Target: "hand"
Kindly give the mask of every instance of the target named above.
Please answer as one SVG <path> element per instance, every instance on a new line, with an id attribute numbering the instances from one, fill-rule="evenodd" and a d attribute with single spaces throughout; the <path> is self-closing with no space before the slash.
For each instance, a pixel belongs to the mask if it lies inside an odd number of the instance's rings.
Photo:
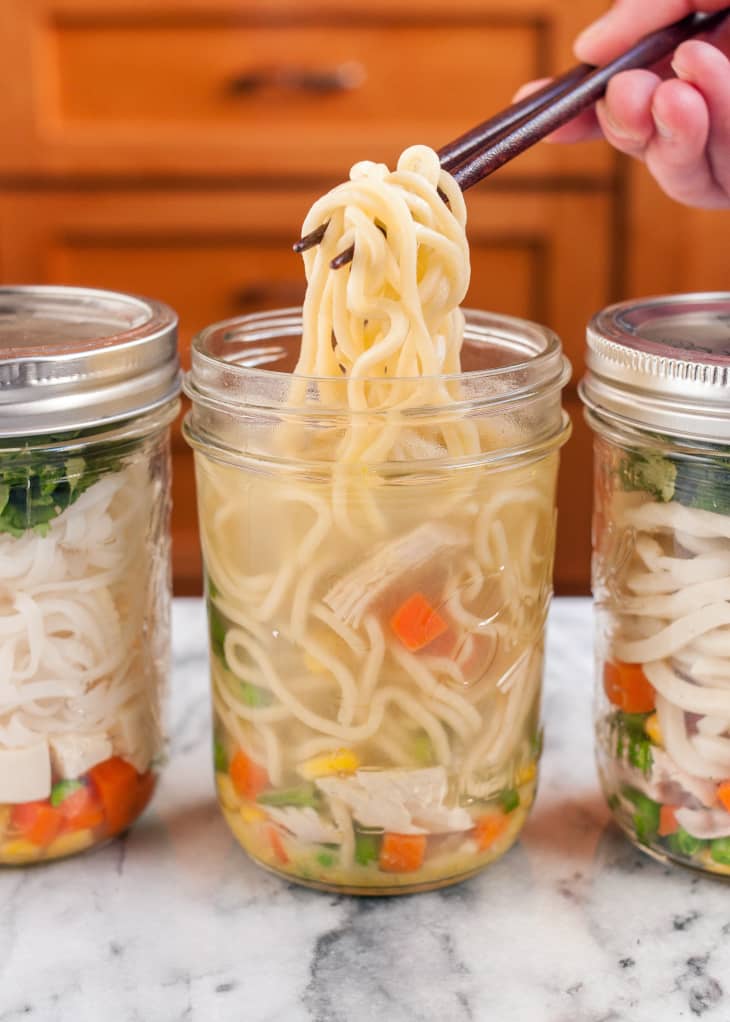
<path id="1" fill-rule="evenodd" d="M 730 206 L 730 59 L 730 17 L 708 41 L 689 40 L 678 47 L 668 66 L 653 70 L 633 70 L 616 75 L 609 84 L 605 99 L 551 136 L 551 141 L 568 142 L 603 136 L 618 150 L 643 160 L 666 194 L 685 205 L 710 208 Z M 727 5 L 727 0 L 617 0 L 610 11 L 579 36 L 575 44 L 576 57 L 582 61 L 603 66 L 645 35 L 700 9 L 708 14 Z"/>

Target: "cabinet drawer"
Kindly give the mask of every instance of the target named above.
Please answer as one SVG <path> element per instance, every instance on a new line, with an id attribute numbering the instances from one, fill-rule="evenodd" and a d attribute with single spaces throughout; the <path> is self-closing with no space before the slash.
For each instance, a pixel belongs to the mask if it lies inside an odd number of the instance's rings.
<path id="1" fill-rule="evenodd" d="M 372 12 L 366 4 L 341 5 L 327 11 L 297 5 L 231 4 L 215 0 L 191 12 L 191 4 L 168 2 L 152 5 L 76 0 L 38 0 L 15 12 L 21 24 L 6 34 L 5 73 L 14 77 L 7 94 L 15 105 L 16 144 L 0 151 L 0 167 L 51 172 L 188 175 L 343 175 L 354 161 L 364 158 L 391 160 L 410 142 L 439 146 L 508 103 L 519 84 L 563 65 L 562 40 L 582 21 L 553 0 L 524 4 L 455 2 L 437 14 L 423 11 L 417 4 L 398 4 Z M 614 163 L 606 148 L 596 145 L 570 148 L 541 147 L 502 172 L 502 177 L 565 173 L 608 175 Z"/>
<path id="2" fill-rule="evenodd" d="M 149 294 L 169 302 L 180 313 L 182 359 L 187 365 L 190 336 L 205 324 L 247 311 L 298 302 L 304 290 L 302 262 L 289 248 L 315 192 L 152 190 L 102 190 L 89 193 L 79 190 L 0 193 L 0 259 L 4 281 L 81 284 Z M 470 194 L 468 209 L 473 278 L 466 304 L 531 318 L 551 325 L 561 336 L 574 368 L 573 385 L 582 373 L 585 323 L 609 298 L 613 243 L 610 224 L 613 199 L 603 191 L 577 193 L 495 190 L 488 187 Z M 566 456 L 562 490 L 567 505 L 564 550 L 558 554 L 556 581 L 575 590 L 587 584 L 587 553 L 590 453 L 582 431 Z M 191 591 L 200 583 L 195 518 L 192 458 L 176 432 L 174 534 L 177 591 Z M 590 236 L 591 258 L 585 258 L 586 236 Z M 571 538 L 583 535 L 582 547 Z"/>
<path id="3" fill-rule="evenodd" d="M 87 193 L 81 190 L 0 193 L 0 252 L 5 280 L 83 284 L 153 295 L 169 303 L 180 313 L 181 353 L 186 364 L 191 335 L 209 322 L 252 311 L 298 303 L 305 292 L 302 259 L 291 251 L 291 242 L 298 236 L 303 215 L 317 194 L 316 190 L 193 191 L 148 189 L 141 191 L 103 190 Z M 582 375 L 585 326 L 591 315 L 609 300 L 612 259 L 612 198 L 609 192 L 554 192 L 494 190 L 487 187 L 470 192 L 468 204 L 468 234 L 471 248 L 472 280 L 466 304 L 543 321 L 557 331 L 574 366 L 574 377 Z M 589 237 L 590 260 L 584 252 Z"/>

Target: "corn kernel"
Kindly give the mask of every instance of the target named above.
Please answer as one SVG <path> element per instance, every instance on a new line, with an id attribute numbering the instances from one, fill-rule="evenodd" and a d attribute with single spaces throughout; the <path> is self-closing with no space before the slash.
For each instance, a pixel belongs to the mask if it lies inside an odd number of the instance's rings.
<path id="1" fill-rule="evenodd" d="M 352 773 L 358 769 L 359 765 L 358 757 L 352 750 L 340 749 L 334 752 L 322 754 L 304 762 L 297 767 L 297 772 L 306 779 L 311 780 L 315 778 L 343 773 Z"/>
<path id="2" fill-rule="evenodd" d="M 645 732 L 651 741 L 656 745 L 663 748 L 664 746 L 663 737 L 657 714 L 653 713 L 644 723 L 644 728 Z"/>
<path id="3" fill-rule="evenodd" d="M 699 854 L 699 858 L 707 869 L 715 873 L 730 876 L 730 865 L 720 864 L 713 859 L 709 848 L 704 848 Z"/>
<path id="4" fill-rule="evenodd" d="M 536 773 L 536 766 L 534 762 L 523 765 L 517 772 L 515 780 L 518 786 L 529 783 L 535 779 Z"/>
<path id="5" fill-rule="evenodd" d="M 88 829 L 81 830 L 64 834 L 56 838 L 48 847 L 46 851 L 47 857 L 52 858 L 65 856 L 75 854 L 91 846 L 94 842 L 94 835 L 92 830 Z"/>
<path id="6" fill-rule="evenodd" d="M 240 800 L 230 777 L 226 774 L 219 772 L 216 775 L 216 781 L 219 799 L 223 806 L 232 810 L 237 810 L 240 805 Z"/>
<path id="7" fill-rule="evenodd" d="M 326 672 L 326 669 L 322 663 L 310 654 L 306 653 L 303 658 L 306 669 L 313 674 L 322 674 Z"/>
<path id="8" fill-rule="evenodd" d="M 40 847 L 24 839 L 19 839 L 7 842 L 0 847 L 0 862 L 9 863 L 17 863 L 19 864 L 36 860 L 40 857 L 42 851 Z"/>
<path id="9" fill-rule="evenodd" d="M 240 815 L 244 822 L 249 823 L 259 822 L 267 818 L 266 813 L 260 808 L 257 806 L 248 804 L 242 806 L 240 810 Z"/>

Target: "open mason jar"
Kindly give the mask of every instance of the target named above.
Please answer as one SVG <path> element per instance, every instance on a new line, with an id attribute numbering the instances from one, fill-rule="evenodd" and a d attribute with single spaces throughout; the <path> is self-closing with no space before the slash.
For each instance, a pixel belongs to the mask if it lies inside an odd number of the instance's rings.
<path id="1" fill-rule="evenodd" d="M 601 312 L 588 327 L 588 371 L 580 388 L 595 435 L 595 469 L 593 586 L 596 610 L 596 728 L 599 774 L 615 818 L 632 840 L 653 855 L 714 873 L 730 873 L 730 294 L 692 294 L 624 303 Z"/>
<path id="2" fill-rule="evenodd" d="M 161 699 L 168 674 L 170 589 L 168 427 L 178 408 L 179 377 L 175 314 L 160 303 L 110 292 L 58 287 L 0 288 L 0 747 L 0 864 L 21 864 L 71 855 L 106 840 L 130 826 L 152 795 L 162 750 Z"/>
<path id="3" fill-rule="evenodd" d="M 193 403 L 184 428 L 195 453 L 201 539 L 205 565 L 215 732 L 215 769 L 221 807 L 234 834 L 254 861 L 309 886 L 363 894 L 415 891 L 457 882 L 504 853 L 518 836 L 534 796 L 540 745 L 540 697 L 545 617 L 551 592 L 558 451 L 570 432 L 559 398 L 569 372 L 556 335 L 532 323 L 468 311 L 461 374 L 452 377 L 397 379 L 304 378 L 294 375 L 302 327 L 300 310 L 280 310 L 212 325 L 196 338 L 186 390 Z M 356 410 L 366 392 L 368 410 Z"/>

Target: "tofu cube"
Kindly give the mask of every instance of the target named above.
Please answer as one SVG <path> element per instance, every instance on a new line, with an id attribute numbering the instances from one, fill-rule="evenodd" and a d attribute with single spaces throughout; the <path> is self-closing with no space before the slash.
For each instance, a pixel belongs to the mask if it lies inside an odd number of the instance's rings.
<path id="1" fill-rule="evenodd" d="M 0 749 L 0 803 L 18 804 L 30 801 L 41 800 L 49 797 L 51 790 L 51 766 L 48 743 L 43 740 L 24 748 L 8 748 Z"/>
<path id="2" fill-rule="evenodd" d="M 112 757 L 112 743 L 108 735 L 102 731 L 88 734 L 69 734 L 52 737 L 50 741 L 53 768 L 61 779 L 74 779 L 80 777 L 95 765 Z"/>

